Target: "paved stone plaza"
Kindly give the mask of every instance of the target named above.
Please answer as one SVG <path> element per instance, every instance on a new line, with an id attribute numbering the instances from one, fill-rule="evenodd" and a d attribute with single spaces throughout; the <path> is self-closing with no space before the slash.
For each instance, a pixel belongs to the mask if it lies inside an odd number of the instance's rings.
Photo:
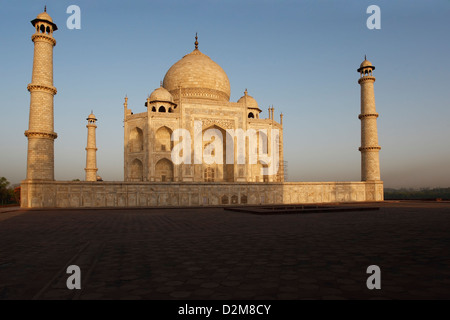
<path id="1" fill-rule="evenodd" d="M 377 205 L 381 207 L 379 211 L 362 211 L 260 216 L 247 213 L 226 211 L 222 208 L 88 209 L 22 210 L 0 209 L 0 299 L 343 299 L 424 299 L 450 299 L 450 202 L 385 202 Z M 69 291 L 66 287 L 66 267 L 73 264 L 78 265 L 82 273 L 82 290 Z M 381 290 L 368 290 L 366 285 L 368 265 L 378 265 L 381 269 Z M 345 205 L 348 206 L 375 206 L 373 203 Z"/>

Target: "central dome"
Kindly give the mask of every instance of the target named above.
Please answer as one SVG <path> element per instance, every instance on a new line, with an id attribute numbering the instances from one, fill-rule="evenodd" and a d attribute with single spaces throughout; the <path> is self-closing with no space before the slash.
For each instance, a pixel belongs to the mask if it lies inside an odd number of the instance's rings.
<path id="1" fill-rule="evenodd" d="M 163 81 L 163 87 L 166 89 L 177 99 L 179 98 L 180 88 L 181 86 L 181 96 L 184 98 L 205 99 L 221 101 L 229 101 L 230 97 L 230 85 L 228 77 L 222 68 L 210 58 L 206 55 L 202 53 L 196 48 L 194 51 L 186 55 L 172 66 L 167 72 Z"/>

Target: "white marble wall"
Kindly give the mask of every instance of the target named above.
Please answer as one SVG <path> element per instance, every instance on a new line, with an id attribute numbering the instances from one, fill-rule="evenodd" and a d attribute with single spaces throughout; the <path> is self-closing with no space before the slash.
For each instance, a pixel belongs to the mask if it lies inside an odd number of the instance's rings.
<path id="1" fill-rule="evenodd" d="M 38 182 L 23 181 L 21 185 L 21 206 L 25 208 L 35 208 L 52 207 L 67 208 L 90 207 L 139 207 L 162 206 L 209 206 L 222 205 L 224 196 L 228 197 L 228 204 L 232 205 L 242 203 L 246 196 L 249 205 L 263 204 L 327 203 L 334 202 L 383 201 L 383 182 L 303 182 L 279 183 L 174 183 L 132 182 L 74 182 L 56 181 Z M 233 198 L 235 203 L 231 203 Z"/>

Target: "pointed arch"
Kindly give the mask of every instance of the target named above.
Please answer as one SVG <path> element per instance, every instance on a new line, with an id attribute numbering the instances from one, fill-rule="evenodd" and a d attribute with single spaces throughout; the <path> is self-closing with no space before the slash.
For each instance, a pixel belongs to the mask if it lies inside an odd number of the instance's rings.
<path id="1" fill-rule="evenodd" d="M 156 138 L 155 151 L 171 151 L 173 147 L 173 141 L 171 141 L 172 130 L 166 126 L 161 126 L 156 132 Z"/>
<path id="2" fill-rule="evenodd" d="M 131 165 L 131 172 L 130 177 L 132 181 L 143 181 L 143 166 L 142 162 L 138 159 L 134 159 Z"/>
<path id="3" fill-rule="evenodd" d="M 136 127 L 131 130 L 130 135 L 129 143 L 130 147 L 130 152 L 139 152 L 143 151 L 143 132 L 140 128 Z"/>
<path id="4" fill-rule="evenodd" d="M 259 138 L 258 136 L 258 141 L 259 153 L 262 154 L 267 154 L 268 152 L 268 147 L 269 141 L 267 133 L 261 130 L 258 132 Z"/>
<path id="5" fill-rule="evenodd" d="M 215 129 L 220 131 L 221 135 L 220 139 L 222 146 L 222 153 L 223 157 L 222 159 L 222 163 L 218 164 L 214 163 L 215 164 L 208 165 L 204 163 L 204 171 L 207 167 L 211 167 L 214 169 L 213 173 L 214 179 L 211 181 L 217 181 L 234 182 L 234 164 L 227 164 L 226 157 L 227 159 L 227 152 L 231 152 L 234 153 L 234 150 L 226 150 L 226 144 L 227 138 L 231 138 L 224 128 L 222 128 L 214 124 L 202 130 L 202 136 L 208 129 Z M 207 140 L 203 140 L 203 147 L 202 152 L 204 152 L 205 148 L 213 142 Z M 213 153 L 212 151 L 212 156 L 214 156 L 216 151 L 215 149 Z M 212 179 L 207 179 L 210 181 Z"/>
<path id="6" fill-rule="evenodd" d="M 162 182 L 169 182 L 173 181 L 174 177 L 174 169 L 172 161 L 168 160 L 167 158 L 163 158 L 156 163 L 155 169 L 155 173 L 156 179 Z"/>
<path id="7" fill-rule="evenodd" d="M 263 182 L 269 182 L 269 177 L 267 173 L 268 171 L 268 165 L 264 164 L 263 163 L 261 167 L 262 171 Z"/>
<path id="8" fill-rule="evenodd" d="M 206 167 L 204 170 L 203 174 L 204 176 L 204 181 L 207 182 L 214 182 L 215 180 L 215 169 L 211 167 Z"/>
<path id="9" fill-rule="evenodd" d="M 229 199 L 227 195 L 223 195 L 221 198 L 221 204 L 229 204 Z"/>

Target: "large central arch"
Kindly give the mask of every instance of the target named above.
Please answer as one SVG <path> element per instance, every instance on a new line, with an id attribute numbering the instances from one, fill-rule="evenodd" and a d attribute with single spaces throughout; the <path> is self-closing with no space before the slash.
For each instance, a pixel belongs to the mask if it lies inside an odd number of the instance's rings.
<path id="1" fill-rule="evenodd" d="M 227 152 L 234 152 L 234 150 L 226 150 L 226 142 L 228 138 L 231 139 L 233 138 L 226 132 L 226 130 L 216 125 L 211 126 L 206 128 L 202 130 L 202 137 L 206 131 L 210 129 L 214 129 L 219 130 L 221 134 L 222 154 L 223 152 L 222 163 L 220 164 L 215 163 L 213 164 L 206 164 L 203 160 L 202 169 L 202 173 L 203 181 L 209 182 L 212 180 L 207 178 L 211 175 L 205 174 L 207 170 L 214 172 L 214 182 L 234 182 L 234 164 L 226 164 Z M 208 141 L 203 141 L 202 146 L 202 154 L 208 145 L 212 143 L 209 139 Z"/>

